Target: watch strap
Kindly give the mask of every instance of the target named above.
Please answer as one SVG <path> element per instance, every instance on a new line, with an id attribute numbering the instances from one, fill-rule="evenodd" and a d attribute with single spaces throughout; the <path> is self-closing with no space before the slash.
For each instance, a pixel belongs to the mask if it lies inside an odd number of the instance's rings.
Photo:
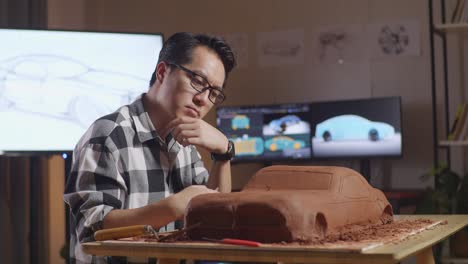
<path id="1" fill-rule="evenodd" d="M 234 143 L 230 140 L 228 142 L 228 147 L 227 152 L 222 154 L 216 153 L 211 153 L 211 159 L 217 161 L 224 161 L 231 160 L 235 155 Z"/>

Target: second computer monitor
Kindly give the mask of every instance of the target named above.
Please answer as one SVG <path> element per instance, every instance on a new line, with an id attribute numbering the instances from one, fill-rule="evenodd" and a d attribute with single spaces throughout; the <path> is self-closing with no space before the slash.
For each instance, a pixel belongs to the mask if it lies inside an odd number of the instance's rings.
<path id="1" fill-rule="evenodd" d="M 280 104 L 276 105 L 256 106 L 224 107 L 217 109 L 217 125 L 221 131 L 227 135 L 235 144 L 236 154 L 234 161 L 263 161 L 291 159 L 308 159 L 311 155 L 310 145 L 311 131 L 310 123 L 308 122 L 309 110 L 309 104 Z"/>
<path id="2" fill-rule="evenodd" d="M 342 158 L 398 157 L 402 155 L 401 97 L 386 97 L 384 98 L 375 98 L 305 103 L 281 104 L 258 106 L 241 106 L 221 107 L 217 109 L 217 127 L 235 143 L 236 153 L 234 161 L 244 162 L 253 161 L 267 161 Z"/>

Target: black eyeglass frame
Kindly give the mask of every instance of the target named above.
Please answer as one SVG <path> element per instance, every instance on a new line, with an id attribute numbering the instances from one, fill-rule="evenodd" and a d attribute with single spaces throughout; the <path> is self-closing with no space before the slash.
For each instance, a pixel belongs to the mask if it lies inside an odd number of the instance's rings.
<path id="1" fill-rule="evenodd" d="M 210 84 L 206 77 L 203 76 L 181 65 L 174 63 L 167 63 L 169 66 L 173 66 L 182 70 L 190 75 L 190 83 L 193 89 L 194 89 L 200 94 L 206 91 L 207 90 L 209 90 L 209 94 L 208 99 L 215 105 L 219 105 L 225 101 L 226 100 L 226 96 L 222 90 L 220 88 L 214 87 Z M 200 90 L 198 89 L 194 83 L 195 76 L 202 78 L 207 85 L 208 83 L 208 86 L 204 87 Z M 219 94 L 217 95 L 212 93 L 213 89 L 219 92 Z M 218 97 L 221 96 L 221 100 L 220 97 Z M 214 99 L 211 98 L 214 97 Z"/>

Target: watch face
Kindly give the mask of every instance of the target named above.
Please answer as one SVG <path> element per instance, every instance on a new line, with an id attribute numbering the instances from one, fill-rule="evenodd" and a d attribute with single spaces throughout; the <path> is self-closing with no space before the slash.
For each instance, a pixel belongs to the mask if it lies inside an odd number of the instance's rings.
<path id="1" fill-rule="evenodd" d="M 229 140 L 228 147 L 228 152 L 231 156 L 231 158 L 235 156 L 235 149 L 234 144 L 233 142 Z"/>

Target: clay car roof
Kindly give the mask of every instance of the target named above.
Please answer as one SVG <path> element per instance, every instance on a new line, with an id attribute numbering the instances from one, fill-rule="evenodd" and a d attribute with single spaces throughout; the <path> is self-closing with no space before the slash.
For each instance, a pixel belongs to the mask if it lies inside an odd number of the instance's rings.
<path id="1" fill-rule="evenodd" d="M 340 192 L 341 178 L 351 176 L 363 177 L 353 170 L 344 167 L 322 166 L 291 166 L 277 165 L 267 167 L 260 170 L 254 175 L 246 185 L 243 190 L 254 190 L 252 189 L 269 190 L 328 190 L 332 192 Z"/>

